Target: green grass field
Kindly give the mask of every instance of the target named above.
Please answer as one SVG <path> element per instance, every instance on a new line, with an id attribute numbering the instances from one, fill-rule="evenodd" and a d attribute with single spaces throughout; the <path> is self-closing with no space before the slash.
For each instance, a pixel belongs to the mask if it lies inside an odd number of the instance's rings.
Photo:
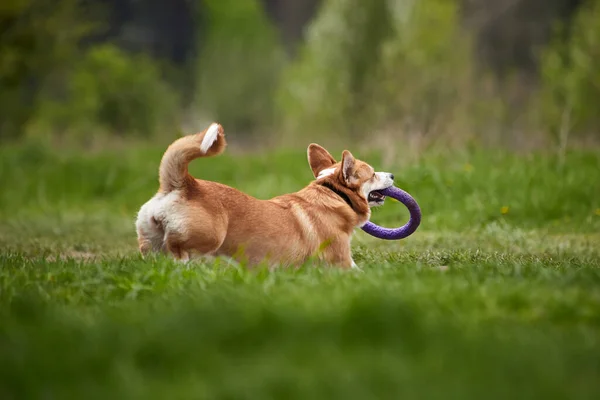
<path id="1" fill-rule="evenodd" d="M 598 152 L 568 152 L 564 166 L 553 156 L 478 151 L 455 153 L 428 152 L 410 162 L 400 153 L 398 163 L 385 169 L 395 173 L 398 185 L 413 194 L 422 207 L 423 223 L 415 234 L 402 242 L 382 242 L 357 231 L 353 244 L 354 258 L 364 271 L 345 272 L 309 265 L 297 270 L 245 271 L 220 260 L 210 265 L 182 265 L 165 258 L 142 260 L 137 253 L 133 222 L 138 208 L 156 191 L 158 164 L 163 148 L 116 150 L 90 154 L 50 151 L 40 146 L 19 146 L 0 149 L 0 399 L 289 399 L 425 398 L 430 399 L 595 399 L 600 398 L 600 156 Z M 193 175 L 229 184 L 263 199 L 299 189 L 311 179 L 304 149 L 259 155 L 225 156 L 193 162 Z M 374 212 L 373 221 L 389 227 L 404 223 L 408 214 L 399 203 L 390 202 Z M 381 169 L 381 157 L 356 151 L 355 155 Z"/>

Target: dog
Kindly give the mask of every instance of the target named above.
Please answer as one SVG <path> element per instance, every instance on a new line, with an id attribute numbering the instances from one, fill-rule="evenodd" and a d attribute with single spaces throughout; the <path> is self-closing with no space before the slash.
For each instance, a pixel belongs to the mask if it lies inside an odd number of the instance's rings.
<path id="1" fill-rule="evenodd" d="M 139 211 L 136 222 L 139 249 L 142 255 L 163 252 L 179 260 L 188 261 L 194 255 L 218 257 L 223 256 L 251 266 L 266 262 L 270 265 L 300 265 L 311 259 L 316 259 L 327 264 L 344 268 L 355 268 L 350 245 L 353 230 L 365 224 L 370 219 L 371 207 L 382 206 L 386 197 L 376 191 L 393 185 L 394 177 L 391 173 L 374 171 L 373 167 L 357 159 L 347 150 L 343 151 L 341 161 L 337 162 L 325 148 L 313 143 L 307 149 L 308 161 L 315 179 L 298 192 L 283 195 L 267 200 L 260 200 L 223 184 L 194 178 L 188 173 L 188 164 L 196 158 L 216 156 L 224 151 L 227 145 L 222 125 L 214 123 L 202 132 L 182 137 L 172 143 L 164 154 L 159 167 L 159 190 Z"/>

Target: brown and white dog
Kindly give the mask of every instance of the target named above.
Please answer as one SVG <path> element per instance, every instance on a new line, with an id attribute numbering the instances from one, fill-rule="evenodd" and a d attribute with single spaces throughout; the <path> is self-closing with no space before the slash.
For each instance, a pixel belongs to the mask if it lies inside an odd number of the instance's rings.
<path id="1" fill-rule="evenodd" d="M 161 161 L 159 172 L 159 192 L 140 208 L 136 223 L 139 247 L 143 255 L 153 252 L 166 252 L 181 260 L 189 260 L 192 255 L 225 256 L 253 265 L 263 262 L 273 265 L 298 265 L 313 257 L 330 264 L 346 268 L 356 267 L 351 255 L 350 241 L 354 229 L 366 223 L 370 216 L 370 207 L 383 204 L 385 197 L 375 191 L 393 186 L 393 174 L 375 171 L 371 166 L 357 159 L 347 150 L 343 152 L 341 162 L 337 162 L 324 147 L 312 143 L 308 148 L 308 161 L 316 179 L 300 191 L 266 200 L 257 199 L 223 184 L 193 178 L 188 172 L 188 165 L 194 158 L 215 156 L 223 152 L 227 144 L 221 125 L 214 123 L 203 132 L 178 139 L 168 147 Z"/>

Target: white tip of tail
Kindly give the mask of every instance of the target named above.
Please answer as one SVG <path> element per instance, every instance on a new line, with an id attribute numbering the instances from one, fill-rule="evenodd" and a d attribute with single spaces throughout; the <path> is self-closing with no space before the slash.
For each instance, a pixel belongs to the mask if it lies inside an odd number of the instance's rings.
<path id="1" fill-rule="evenodd" d="M 212 123 L 207 130 L 201 143 L 200 148 L 203 153 L 206 153 L 211 147 L 217 139 L 220 127 L 219 123 Z"/>

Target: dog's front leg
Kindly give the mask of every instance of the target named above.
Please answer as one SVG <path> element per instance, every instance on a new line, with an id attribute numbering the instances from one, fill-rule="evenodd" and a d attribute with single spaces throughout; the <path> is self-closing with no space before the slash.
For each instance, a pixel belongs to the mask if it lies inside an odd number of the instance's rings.
<path id="1" fill-rule="evenodd" d="M 338 240 L 330 245 L 327 249 L 325 255 L 325 261 L 329 263 L 340 267 L 346 269 L 358 268 L 352 258 L 351 252 L 350 245 L 349 241 Z"/>

